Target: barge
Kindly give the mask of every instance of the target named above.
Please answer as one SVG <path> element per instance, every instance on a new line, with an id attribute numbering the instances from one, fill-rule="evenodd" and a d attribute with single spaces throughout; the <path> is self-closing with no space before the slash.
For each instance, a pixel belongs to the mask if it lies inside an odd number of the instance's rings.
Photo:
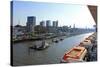
<path id="1" fill-rule="evenodd" d="M 86 51 L 85 47 L 78 46 L 71 49 L 71 50 L 65 53 L 61 61 L 63 63 L 78 62 L 82 62 L 85 57 L 86 53 L 87 55 L 87 49 Z"/>

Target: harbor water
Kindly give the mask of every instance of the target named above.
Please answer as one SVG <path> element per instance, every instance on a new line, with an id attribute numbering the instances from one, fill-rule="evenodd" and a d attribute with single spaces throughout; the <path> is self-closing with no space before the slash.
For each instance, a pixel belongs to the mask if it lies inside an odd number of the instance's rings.
<path id="1" fill-rule="evenodd" d="M 48 44 L 51 45 L 47 48 L 43 50 L 37 51 L 33 49 L 29 49 L 30 46 L 34 45 L 39 43 L 41 41 L 31 41 L 16 43 L 12 44 L 13 46 L 13 64 L 16 65 L 29 65 L 33 64 L 31 65 L 44 64 L 55 64 L 60 63 L 60 61 L 63 56 L 65 52 L 69 50 L 75 46 L 76 46 L 87 37 L 93 33 L 85 33 L 87 34 L 82 34 L 69 37 L 64 38 L 64 40 L 60 41 L 57 43 L 55 43 L 53 42 Z"/>

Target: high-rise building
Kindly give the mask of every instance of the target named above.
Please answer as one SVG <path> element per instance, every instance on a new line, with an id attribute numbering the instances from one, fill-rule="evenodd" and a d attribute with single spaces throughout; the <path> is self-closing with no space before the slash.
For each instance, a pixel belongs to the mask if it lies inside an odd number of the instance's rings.
<path id="1" fill-rule="evenodd" d="M 58 27 L 58 19 L 56 22 L 56 27 Z"/>
<path id="2" fill-rule="evenodd" d="M 75 28 L 75 24 L 74 23 L 73 28 Z"/>
<path id="3" fill-rule="evenodd" d="M 50 27 L 51 26 L 51 22 L 52 21 L 48 20 L 46 22 L 46 27 Z"/>
<path id="4" fill-rule="evenodd" d="M 34 27 L 36 24 L 36 17 L 34 16 L 28 16 L 27 19 L 27 25 L 26 23 L 27 27 L 27 32 L 34 32 Z"/>
<path id="5" fill-rule="evenodd" d="M 41 21 L 40 24 L 41 26 L 45 26 L 45 21 Z"/>
<path id="6" fill-rule="evenodd" d="M 56 27 L 56 21 L 53 21 L 53 27 Z"/>
<path id="7" fill-rule="evenodd" d="M 53 21 L 53 27 L 58 27 L 58 21 Z"/>

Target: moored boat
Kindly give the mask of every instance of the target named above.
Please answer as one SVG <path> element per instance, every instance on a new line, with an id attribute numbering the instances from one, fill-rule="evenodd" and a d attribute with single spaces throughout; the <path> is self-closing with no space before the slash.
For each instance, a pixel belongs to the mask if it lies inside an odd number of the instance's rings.
<path id="1" fill-rule="evenodd" d="M 92 45 L 91 40 L 85 39 L 84 41 L 80 42 L 81 43 L 77 46 L 81 46 L 87 48 L 85 49 L 90 49 Z"/>
<path id="2" fill-rule="evenodd" d="M 61 61 L 62 62 L 68 63 L 73 62 L 82 62 L 85 57 L 85 56 L 87 52 L 87 49 L 86 51 L 85 47 L 78 46 L 73 48 L 70 50 L 70 51 L 65 53 Z"/>

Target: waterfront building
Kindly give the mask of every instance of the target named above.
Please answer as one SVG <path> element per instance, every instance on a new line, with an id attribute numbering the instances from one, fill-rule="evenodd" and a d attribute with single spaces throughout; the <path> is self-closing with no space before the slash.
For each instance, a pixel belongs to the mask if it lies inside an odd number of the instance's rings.
<path id="1" fill-rule="evenodd" d="M 41 21 L 40 24 L 41 26 L 45 26 L 45 21 Z"/>
<path id="2" fill-rule="evenodd" d="M 48 20 L 46 22 L 46 27 L 50 27 L 51 26 L 51 22 L 52 21 Z"/>
<path id="3" fill-rule="evenodd" d="M 58 19 L 56 22 L 56 27 L 58 27 Z"/>
<path id="4" fill-rule="evenodd" d="M 53 27 L 56 27 L 56 21 L 53 21 Z"/>
<path id="5" fill-rule="evenodd" d="M 53 27 L 58 27 L 58 21 L 53 21 Z"/>
<path id="6" fill-rule="evenodd" d="M 17 26 L 13 26 L 12 33 L 13 31 L 12 35 L 13 33 L 13 38 L 23 38 L 21 37 L 23 34 L 23 37 L 26 32 L 26 26 L 16 25 Z"/>
<path id="7" fill-rule="evenodd" d="M 74 23 L 73 28 L 75 28 L 75 24 Z"/>
<path id="8" fill-rule="evenodd" d="M 34 16 L 28 16 L 27 19 L 27 23 L 26 24 L 27 28 L 27 32 L 34 32 L 34 28 L 36 24 L 36 17 Z"/>

